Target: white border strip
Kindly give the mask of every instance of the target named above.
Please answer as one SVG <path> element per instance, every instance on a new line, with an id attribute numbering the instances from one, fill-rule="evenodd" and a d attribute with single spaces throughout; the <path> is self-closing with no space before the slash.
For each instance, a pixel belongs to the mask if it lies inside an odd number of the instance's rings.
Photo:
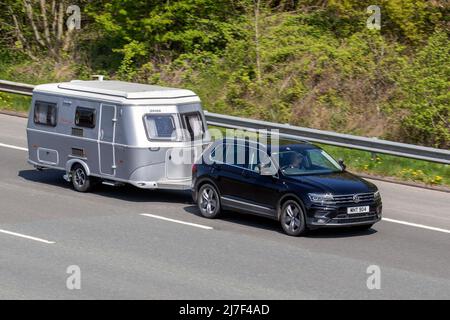
<path id="1" fill-rule="evenodd" d="M 212 230 L 213 229 L 212 227 L 198 224 L 186 222 L 178 220 L 168 218 L 156 215 L 150 214 L 143 214 L 145 213 L 139 215 L 144 216 L 158 219 L 172 222 L 182 224 L 191 226 L 208 230 Z"/>
<path id="2" fill-rule="evenodd" d="M 49 244 L 55 244 L 55 242 L 54 241 L 50 241 L 43 239 L 35 237 L 29 236 L 22 234 L 5 230 L 1 229 L 0 228 L 0 233 L 2 233 L 6 234 L 23 238 L 27 239 L 44 243 Z"/>
<path id="3" fill-rule="evenodd" d="M 428 226 L 420 224 L 412 223 L 404 221 L 391 219 L 387 218 L 382 218 L 383 222 L 384 221 L 401 224 L 414 227 L 430 230 L 435 231 L 446 233 L 450 234 L 450 230 L 439 228 Z"/>
<path id="4" fill-rule="evenodd" d="M 28 151 L 28 149 L 23 147 L 20 147 L 12 145 L 0 143 L 0 147 L 4 147 L 8 148 L 13 149 L 24 151 Z"/>

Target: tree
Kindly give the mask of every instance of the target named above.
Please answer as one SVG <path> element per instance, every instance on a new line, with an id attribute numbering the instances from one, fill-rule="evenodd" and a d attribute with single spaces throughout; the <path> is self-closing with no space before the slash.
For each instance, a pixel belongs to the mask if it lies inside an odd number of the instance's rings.
<path id="1" fill-rule="evenodd" d="M 0 5 L 0 9 L 4 12 L 8 12 L 8 16 L 2 17 L 0 29 L 6 35 L 5 39 L 14 43 L 14 48 L 24 53 L 33 60 L 38 61 L 40 56 L 47 55 L 57 61 L 61 60 L 65 53 L 69 53 L 74 44 L 75 29 L 71 20 L 67 22 L 71 13 L 73 18 L 74 7 L 69 6 L 68 0 L 6 0 Z M 73 5 L 74 1 L 69 2 Z"/>
<path id="2" fill-rule="evenodd" d="M 177 1 L 157 0 L 114 0 L 91 2 L 87 7 L 87 13 L 95 22 L 99 29 L 103 31 L 103 35 L 108 41 L 111 50 L 122 52 L 129 67 L 131 57 L 135 59 L 134 63 L 138 66 L 151 60 L 157 64 L 163 64 L 173 60 L 183 53 L 190 53 L 198 51 L 217 52 L 223 50 L 226 46 L 228 39 L 237 35 L 234 31 L 233 20 L 237 17 L 235 13 L 238 9 L 232 0 L 181 0 Z M 134 53 L 129 50 L 139 50 Z"/>

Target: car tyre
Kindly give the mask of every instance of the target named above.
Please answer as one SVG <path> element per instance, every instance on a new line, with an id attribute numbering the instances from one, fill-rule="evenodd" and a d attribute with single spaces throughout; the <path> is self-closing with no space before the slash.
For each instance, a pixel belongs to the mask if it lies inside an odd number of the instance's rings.
<path id="1" fill-rule="evenodd" d="M 306 221 L 304 211 L 301 205 L 297 201 L 293 200 L 288 200 L 282 205 L 281 210 L 280 222 L 283 229 L 285 233 L 291 236 L 297 236 L 304 235 L 307 230 L 306 225 Z"/>
<path id="2" fill-rule="evenodd" d="M 82 165 L 80 164 L 75 164 L 72 168 L 71 174 L 72 180 L 72 184 L 74 189 L 79 192 L 86 192 L 90 191 L 93 185 L 93 182 L 91 178 L 87 175 L 86 171 Z"/>
<path id="3" fill-rule="evenodd" d="M 201 186 L 198 192 L 197 200 L 197 204 L 202 216 L 211 219 L 217 218 L 221 212 L 219 195 L 215 187 L 211 184 L 208 183 Z"/>

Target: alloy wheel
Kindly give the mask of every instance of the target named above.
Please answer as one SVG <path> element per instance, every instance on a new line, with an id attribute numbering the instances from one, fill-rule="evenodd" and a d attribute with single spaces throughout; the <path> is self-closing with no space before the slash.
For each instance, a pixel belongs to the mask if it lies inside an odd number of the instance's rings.
<path id="1" fill-rule="evenodd" d="M 203 216 L 209 218 L 216 218 L 220 213 L 220 202 L 218 194 L 214 187 L 210 184 L 206 184 L 201 187 L 199 191 L 198 200 L 198 206 Z"/>
<path id="2" fill-rule="evenodd" d="M 294 236 L 298 236 L 303 234 L 307 231 L 306 222 L 305 216 L 301 205 L 297 201 L 293 200 L 288 200 L 283 204 L 281 213 L 281 225 L 284 231 L 289 235 Z"/>
<path id="3" fill-rule="evenodd" d="M 301 225 L 300 215 L 301 213 L 300 209 L 297 204 L 292 203 L 287 206 L 286 205 L 285 211 L 286 217 L 285 222 L 286 228 L 290 230 L 292 232 L 296 232 Z"/>
<path id="4" fill-rule="evenodd" d="M 86 176 L 84 170 L 81 168 L 77 168 L 74 173 L 74 177 L 73 177 L 76 184 L 80 187 L 84 186 L 86 181 Z"/>

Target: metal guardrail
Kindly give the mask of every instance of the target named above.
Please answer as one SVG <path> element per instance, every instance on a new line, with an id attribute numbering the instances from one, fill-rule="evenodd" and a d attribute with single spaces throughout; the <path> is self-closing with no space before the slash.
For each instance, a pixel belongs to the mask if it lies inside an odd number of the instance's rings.
<path id="1" fill-rule="evenodd" d="M 0 80 L 0 91 L 3 92 L 25 95 L 31 96 L 34 88 L 34 85 L 25 84 L 2 80 Z"/>
<path id="2" fill-rule="evenodd" d="M 209 125 L 235 129 L 266 130 L 277 130 L 280 137 L 290 139 L 300 139 L 319 143 L 373 152 L 429 161 L 446 164 L 450 164 L 450 151 L 441 149 L 420 146 L 378 139 L 339 133 L 289 125 L 290 124 L 280 124 L 257 120 L 237 117 L 207 112 L 204 112 Z"/>
<path id="3" fill-rule="evenodd" d="M 289 125 L 290 124 L 280 124 L 257 120 L 212 113 L 205 111 L 206 120 L 209 125 L 227 128 L 249 130 L 269 130 L 278 134 L 281 138 L 294 139 L 300 139 L 314 142 L 366 151 L 416 159 L 446 164 L 450 164 L 450 151 L 448 150 L 420 146 L 378 139 L 339 133 Z M 33 85 L 12 82 L 8 81 L 0 80 L 0 92 L 5 92 L 32 96 Z"/>

